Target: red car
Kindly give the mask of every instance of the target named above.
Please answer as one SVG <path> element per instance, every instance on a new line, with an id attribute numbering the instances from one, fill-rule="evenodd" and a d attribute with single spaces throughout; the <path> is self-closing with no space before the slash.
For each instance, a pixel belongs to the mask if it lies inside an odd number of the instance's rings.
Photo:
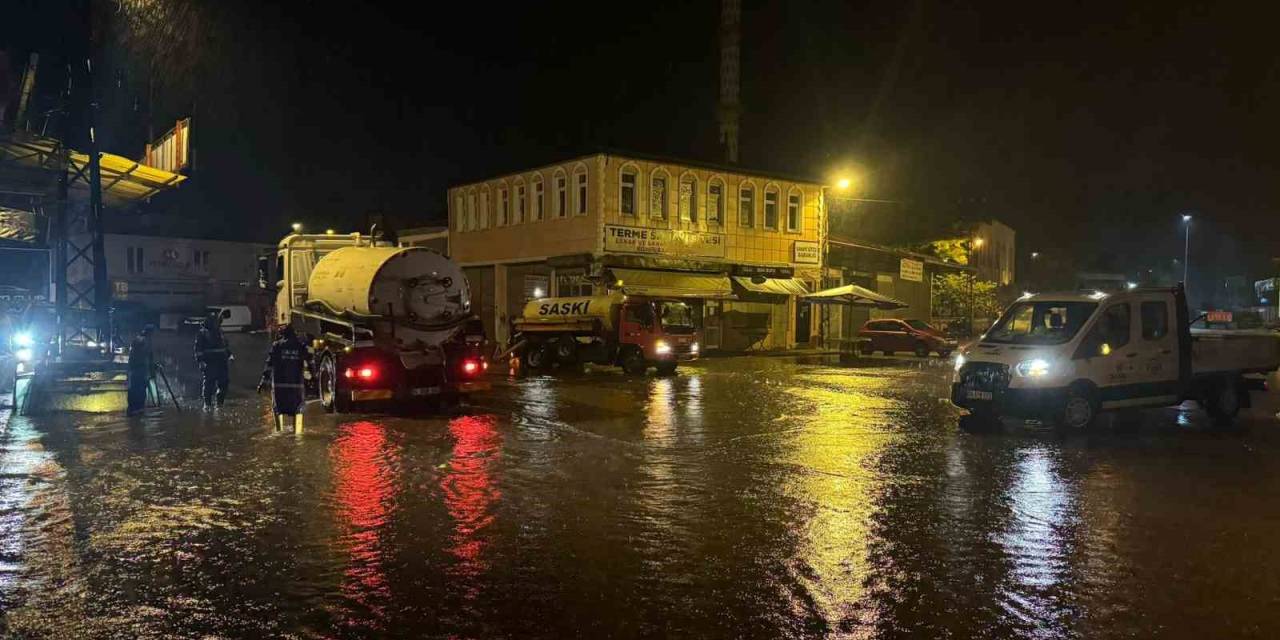
<path id="1" fill-rule="evenodd" d="M 868 321 L 859 331 L 859 353 L 869 354 L 879 351 L 889 356 L 897 352 L 911 352 L 920 357 L 926 357 L 932 352 L 936 352 L 945 359 L 957 346 L 957 342 L 922 320 L 879 319 Z"/>

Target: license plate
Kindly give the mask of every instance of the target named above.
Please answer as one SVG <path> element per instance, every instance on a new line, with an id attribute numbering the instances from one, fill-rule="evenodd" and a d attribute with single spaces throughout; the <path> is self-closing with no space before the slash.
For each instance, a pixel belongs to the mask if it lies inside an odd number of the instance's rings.
<path id="1" fill-rule="evenodd" d="M 440 387 L 422 387 L 420 388 L 412 388 L 410 391 L 410 395 L 415 396 L 421 396 L 436 395 L 440 393 Z"/>
<path id="2" fill-rule="evenodd" d="M 966 398 L 972 400 L 983 400 L 988 401 L 993 400 L 993 393 L 989 391 L 985 391 L 969 389 L 970 390 L 966 390 Z"/>
<path id="3" fill-rule="evenodd" d="M 352 390 L 352 401 L 391 400 L 394 395 L 391 390 Z"/>
<path id="4" fill-rule="evenodd" d="M 491 389 L 491 384 L 486 381 L 478 381 L 474 382 L 466 382 L 458 384 L 458 392 L 467 393 L 479 391 L 486 391 Z"/>

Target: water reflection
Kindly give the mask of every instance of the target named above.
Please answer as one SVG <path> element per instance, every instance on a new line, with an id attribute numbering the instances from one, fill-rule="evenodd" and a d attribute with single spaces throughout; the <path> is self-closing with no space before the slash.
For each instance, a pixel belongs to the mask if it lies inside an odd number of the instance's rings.
<path id="1" fill-rule="evenodd" d="M 340 539 L 348 554 L 348 564 L 343 575 L 342 592 L 347 599 L 364 607 L 377 618 L 382 618 L 391 595 L 385 569 L 382 535 L 393 507 L 394 493 L 398 482 L 399 448 L 387 438 L 386 426 L 373 422 L 361 421 L 344 425 L 330 448 L 335 480 L 335 495 L 341 523 L 347 529 Z"/>
<path id="2" fill-rule="evenodd" d="M 454 418 L 449 424 L 449 430 L 455 441 L 447 473 L 439 480 L 447 509 L 454 522 L 449 551 L 458 561 L 450 572 L 455 576 L 476 579 L 490 568 L 485 552 L 491 540 L 486 531 L 494 522 L 493 505 L 502 494 L 494 482 L 493 471 L 501 451 L 502 438 L 496 427 L 496 419 L 488 414 Z M 479 589 L 477 581 L 468 580 L 467 596 L 472 598 L 477 595 Z"/>
<path id="3" fill-rule="evenodd" d="M 1055 594 L 1071 568 L 1066 563 L 1070 541 L 1066 537 L 1074 523 L 1075 497 L 1072 487 L 1063 482 L 1053 468 L 1048 454 L 1041 446 L 1024 451 L 1016 463 L 1006 498 L 1010 511 L 1010 518 L 1005 530 L 998 538 L 1010 563 L 1009 587 L 1004 602 L 1007 611 L 1022 623 L 1036 628 L 1058 622 L 1058 609 L 1062 602 Z"/>

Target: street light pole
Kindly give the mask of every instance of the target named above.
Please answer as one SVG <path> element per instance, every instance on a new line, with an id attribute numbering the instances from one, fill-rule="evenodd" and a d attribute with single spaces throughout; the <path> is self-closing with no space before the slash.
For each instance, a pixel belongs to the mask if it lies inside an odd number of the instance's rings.
<path id="1" fill-rule="evenodd" d="M 1189 239 L 1192 216 L 1188 214 L 1181 216 L 1185 226 L 1184 255 L 1184 274 L 1183 281 L 1184 291 L 1189 296 L 1189 283 L 1188 279 L 1189 269 Z"/>

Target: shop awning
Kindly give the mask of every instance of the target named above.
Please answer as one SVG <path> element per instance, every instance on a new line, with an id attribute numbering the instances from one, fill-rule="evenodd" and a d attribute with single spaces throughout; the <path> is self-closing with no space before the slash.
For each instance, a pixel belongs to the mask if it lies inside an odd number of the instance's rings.
<path id="1" fill-rule="evenodd" d="M 906 308 L 908 304 L 899 300 L 883 295 L 857 285 L 849 284 L 809 294 L 805 299 L 815 303 L 840 304 L 862 307 L 869 307 L 887 310 Z"/>
<path id="2" fill-rule="evenodd" d="M 757 283 L 747 276 L 734 276 L 734 280 L 741 286 L 749 291 L 768 294 L 782 295 L 807 296 L 809 292 L 802 281 L 794 278 L 766 278 L 761 282 Z"/>
<path id="3" fill-rule="evenodd" d="M 701 298 L 732 298 L 732 288 L 728 277 L 724 275 L 688 272 L 676 272 L 636 269 L 612 268 L 613 276 L 622 283 L 620 287 L 625 294 L 634 295 Z"/>

